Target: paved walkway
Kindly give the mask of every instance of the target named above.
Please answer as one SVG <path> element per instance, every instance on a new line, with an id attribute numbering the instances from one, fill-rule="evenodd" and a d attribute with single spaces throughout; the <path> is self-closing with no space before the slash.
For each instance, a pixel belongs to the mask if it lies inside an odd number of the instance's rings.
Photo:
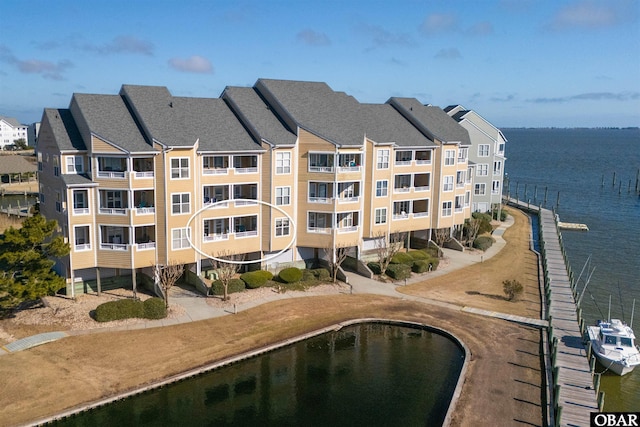
<path id="1" fill-rule="evenodd" d="M 313 290 L 302 292 L 270 293 L 265 297 L 253 299 L 247 303 L 220 308 L 208 305 L 204 296 L 178 287 L 172 289 L 171 301 L 178 304 L 184 308 L 184 314 L 177 318 L 148 321 L 122 326 L 73 331 L 45 333 L 22 339 L 13 342 L 0 348 L 0 355 L 23 350 L 69 336 L 111 331 L 141 329 L 172 325 L 224 316 L 232 314 L 236 311 L 243 311 L 268 302 L 281 299 L 312 296 L 317 295 Z M 526 324 L 538 327 L 547 327 L 547 321 L 478 309 L 405 294 L 398 292 L 396 288 L 405 284 L 384 283 L 348 272 L 347 275 L 351 293 L 384 295 L 407 300 L 412 300 L 460 311 Z M 501 250 L 506 243 L 502 237 L 505 230 L 513 224 L 513 219 L 510 215 L 493 233 L 496 242 L 484 253 L 461 252 L 449 249 L 444 249 L 444 256 L 449 264 L 445 267 L 423 275 L 415 275 L 406 281 L 406 284 L 421 282 L 429 278 L 440 276 L 461 268 L 489 259 Z"/>

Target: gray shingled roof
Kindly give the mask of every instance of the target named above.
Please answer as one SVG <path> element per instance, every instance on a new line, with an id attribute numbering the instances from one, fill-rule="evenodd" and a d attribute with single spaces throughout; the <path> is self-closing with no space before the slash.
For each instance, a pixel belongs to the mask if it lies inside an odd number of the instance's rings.
<path id="1" fill-rule="evenodd" d="M 44 115 L 49 123 L 56 142 L 60 151 L 86 151 L 86 147 L 69 109 L 58 109 L 46 108 L 44 111 Z"/>
<path id="2" fill-rule="evenodd" d="M 4 120 L 5 122 L 9 124 L 13 127 L 22 127 L 26 126 L 17 121 L 17 119 L 11 117 L 1 116 L 0 115 L 0 120 Z"/>
<path id="3" fill-rule="evenodd" d="M 416 98 L 403 98 L 393 97 L 386 102 L 393 106 L 405 117 L 409 120 L 417 127 L 431 137 L 436 139 L 444 143 L 454 143 L 458 142 L 462 145 L 471 145 L 470 137 L 467 130 L 462 127 L 439 107 L 422 105 Z"/>
<path id="4" fill-rule="evenodd" d="M 99 184 L 91 180 L 88 176 L 84 175 L 76 174 L 61 174 L 60 177 L 67 187 L 79 187 L 98 186 Z"/>
<path id="5" fill-rule="evenodd" d="M 116 95 L 73 94 L 72 102 L 77 104 L 90 131 L 102 139 L 117 146 L 127 152 L 148 152 L 153 150 L 150 144 L 146 142 L 144 137 L 134 120 L 121 97 Z"/>
<path id="6" fill-rule="evenodd" d="M 398 146 L 403 147 L 433 147 L 437 146 L 434 142 L 430 140 L 390 105 L 386 104 L 360 104 L 366 119 L 366 134 L 369 139 L 379 143 L 385 143 L 392 142 Z"/>
<path id="7" fill-rule="evenodd" d="M 283 120 L 291 126 L 292 121 L 296 125 L 320 137 L 340 146 L 362 146 L 364 142 L 364 121 L 361 115 L 360 105 L 354 98 L 343 93 L 335 92 L 324 82 L 311 82 L 259 79 L 254 87 L 278 113 L 284 115 Z"/>
<path id="8" fill-rule="evenodd" d="M 281 145 L 289 146 L 295 144 L 297 139 L 296 134 L 287 128 L 285 124 L 281 121 L 271 108 L 267 105 L 254 88 L 246 87 L 226 87 L 221 97 L 228 103 L 231 108 L 240 118 L 257 140 L 264 140 L 271 144 L 276 146 Z"/>
<path id="9" fill-rule="evenodd" d="M 0 155 L 0 174 L 14 174 L 32 172 L 37 172 L 37 166 L 27 160 L 23 156 L 17 155 Z"/>

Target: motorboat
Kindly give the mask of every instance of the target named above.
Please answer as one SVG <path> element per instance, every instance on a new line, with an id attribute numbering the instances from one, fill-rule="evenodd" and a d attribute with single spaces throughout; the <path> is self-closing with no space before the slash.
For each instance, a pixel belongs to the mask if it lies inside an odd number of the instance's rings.
<path id="1" fill-rule="evenodd" d="M 631 327 L 618 319 L 612 319 L 609 321 L 598 321 L 596 325 L 587 328 L 592 351 L 601 365 L 607 369 L 619 375 L 625 375 L 633 371 L 636 366 L 640 365 L 640 349 L 635 344 L 635 336 Z"/>

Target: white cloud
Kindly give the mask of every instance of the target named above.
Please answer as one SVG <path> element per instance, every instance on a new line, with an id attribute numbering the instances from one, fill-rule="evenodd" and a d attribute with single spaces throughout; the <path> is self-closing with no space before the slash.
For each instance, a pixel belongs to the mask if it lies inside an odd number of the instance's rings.
<path id="1" fill-rule="evenodd" d="M 194 55 L 190 57 L 185 59 L 179 58 L 173 58 L 168 61 L 170 67 L 176 70 L 184 72 L 201 73 L 213 73 L 213 67 L 209 60 L 201 56 Z"/>
<path id="2" fill-rule="evenodd" d="M 461 58 L 462 57 L 458 49 L 456 48 L 444 48 L 439 51 L 438 51 L 434 57 L 438 59 L 446 59 L 448 60 Z"/>
<path id="3" fill-rule="evenodd" d="M 0 45 L 0 61 L 15 66 L 21 73 L 28 74 L 40 74 L 43 78 L 55 80 L 64 80 L 63 73 L 69 68 L 73 67 L 73 63 L 68 60 L 61 60 L 56 63 L 50 61 L 35 59 L 19 59 L 12 53 L 10 49 L 3 45 Z"/>
<path id="4" fill-rule="evenodd" d="M 431 35 L 440 33 L 444 33 L 453 30 L 456 26 L 456 16 L 449 14 L 431 14 L 426 17 L 420 27 L 421 32 L 427 35 Z"/>
<path id="5" fill-rule="evenodd" d="M 331 42 L 329 38 L 326 34 L 309 29 L 304 29 L 298 33 L 296 37 L 298 41 L 310 46 L 327 46 L 331 44 Z"/>
<path id="6" fill-rule="evenodd" d="M 601 1 L 588 0 L 572 3 L 558 10 L 547 26 L 550 30 L 559 31 L 570 29 L 599 29 L 614 26 L 622 22 L 635 19 L 636 9 L 629 6 L 629 2 L 619 1 Z"/>
<path id="7" fill-rule="evenodd" d="M 494 30 L 493 26 L 490 22 L 486 21 L 482 21 L 477 23 L 467 30 L 467 34 L 473 36 L 485 36 L 493 34 Z"/>
<path id="8" fill-rule="evenodd" d="M 139 54 L 151 56 L 153 53 L 154 47 L 152 43 L 138 38 L 134 36 L 126 35 L 116 36 L 110 43 L 102 45 L 83 44 L 82 49 L 95 52 L 102 54 L 126 53 L 135 54 Z"/>

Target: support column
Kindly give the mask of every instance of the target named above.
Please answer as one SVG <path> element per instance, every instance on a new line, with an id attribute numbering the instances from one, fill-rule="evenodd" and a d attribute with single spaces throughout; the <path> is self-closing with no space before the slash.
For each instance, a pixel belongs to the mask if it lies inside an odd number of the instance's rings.
<path id="1" fill-rule="evenodd" d="M 137 283 L 136 268 L 133 268 L 132 271 L 132 281 L 133 293 L 133 297 L 134 299 L 138 299 L 137 296 Z"/>
<path id="2" fill-rule="evenodd" d="M 98 296 L 101 296 L 101 283 L 100 272 L 100 268 L 98 267 L 96 267 L 96 274 L 97 290 Z"/>

